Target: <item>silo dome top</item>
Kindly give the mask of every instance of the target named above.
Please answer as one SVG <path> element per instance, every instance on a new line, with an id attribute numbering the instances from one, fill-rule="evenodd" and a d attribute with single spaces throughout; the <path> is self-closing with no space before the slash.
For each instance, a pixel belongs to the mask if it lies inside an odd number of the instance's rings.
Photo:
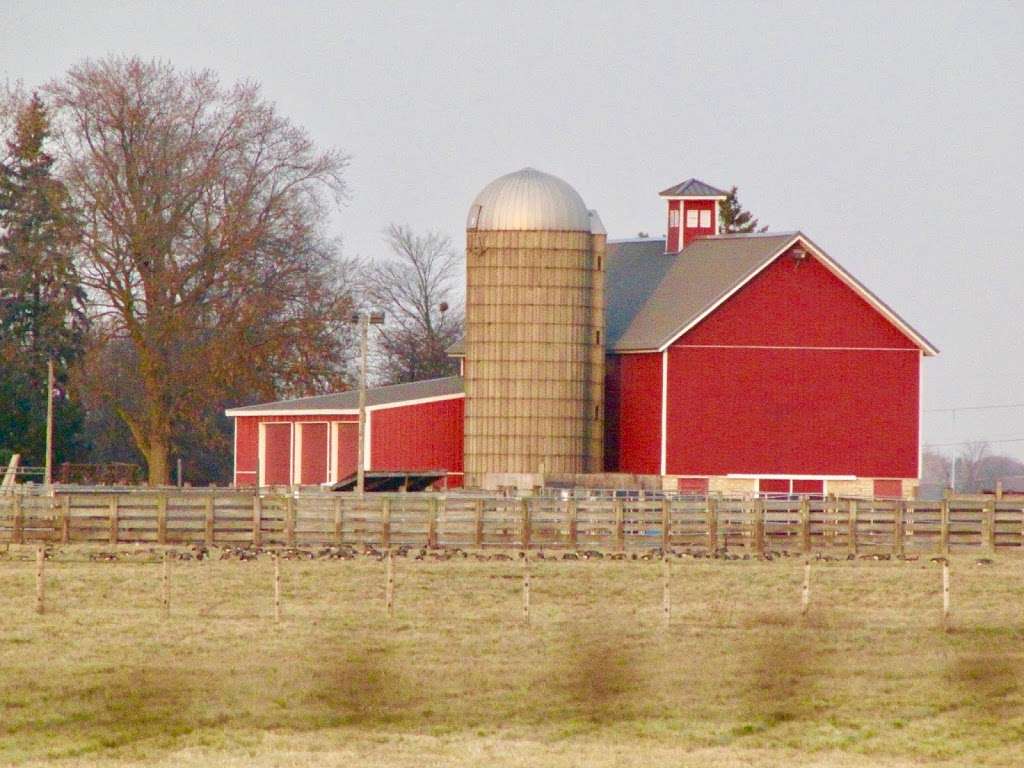
<path id="1" fill-rule="evenodd" d="M 591 231 L 591 217 L 582 198 L 572 186 L 558 177 L 530 168 L 525 169 L 499 177 L 486 186 L 477 196 L 470 207 L 467 223 L 467 230 L 514 230 Z"/>

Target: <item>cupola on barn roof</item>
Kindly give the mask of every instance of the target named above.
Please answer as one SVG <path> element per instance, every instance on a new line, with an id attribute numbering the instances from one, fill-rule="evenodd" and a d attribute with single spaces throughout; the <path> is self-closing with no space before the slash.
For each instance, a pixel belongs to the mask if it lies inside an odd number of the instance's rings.
<path id="1" fill-rule="evenodd" d="M 535 230 L 592 232 L 592 217 L 579 193 L 567 182 L 555 176 L 528 167 L 495 179 L 478 194 L 471 205 L 467 219 L 467 230 Z"/>

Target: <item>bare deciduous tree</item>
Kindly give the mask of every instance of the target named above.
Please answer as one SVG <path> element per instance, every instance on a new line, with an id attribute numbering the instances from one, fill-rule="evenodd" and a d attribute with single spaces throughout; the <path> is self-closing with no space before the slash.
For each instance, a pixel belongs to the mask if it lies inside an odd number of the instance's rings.
<path id="1" fill-rule="evenodd" d="M 949 488 L 951 479 L 951 459 L 933 450 L 926 450 L 922 456 L 922 483 L 926 485 L 937 486 L 942 489 Z"/>
<path id="2" fill-rule="evenodd" d="M 462 310 L 454 305 L 454 289 L 459 270 L 459 255 L 448 237 L 437 233 L 418 235 L 405 225 L 390 224 L 384 235 L 392 255 L 375 264 L 369 274 L 367 292 L 369 302 L 387 312 L 387 322 L 380 331 L 378 343 L 380 376 L 385 383 L 398 383 L 451 375 L 458 369 L 445 352 L 462 334 Z"/>
<path id="3" fill-rule="evenodd" d="M 990 456 L 990 447 L 988 443 L 983 441 L 965 443 L 955 460 L 956 464 L 956 490 L 971 493 L 976 493 L 982 489 L 983 481 L 983 469 L 986 461 Z"/>
<path id="4" fill-rule="evenodd" d="M 343 194 L 346 158 L 336 151 L 318 151 L 308 134 L 277 113 L 252 82 L 223 87 L 211 72 L 179 72 L 168 64 L 131 58 L 111 58 L 81 63 L 47 88 L 56 112 L 56 131 L 62 151 L 62 173 L 83 218 L 82 276 L 94 305 L 97 325 L 130 344 L 137 367 L 139 398 L 119 404 L 119 412 L 147 463 L 150 483 L 168 482 L 171 446 L 184 429 L 203 429 L 226 399 L 319 392 L 344 385 L 348 347 L 346 320 L 351 303 L 334 246 L 321 237 L 327 202 Z"/>

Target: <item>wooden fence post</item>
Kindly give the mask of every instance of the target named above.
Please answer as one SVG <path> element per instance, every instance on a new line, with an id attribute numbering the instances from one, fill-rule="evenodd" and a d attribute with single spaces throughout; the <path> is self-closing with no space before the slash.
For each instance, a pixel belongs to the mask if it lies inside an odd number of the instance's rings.
<path id="1" fill-rule="evenodd" d="M 166 550 L 163 553 L 162 564 L 161 593 L 162 612 L 165 619 L 169 617 L 170 611 L 170 561 L 169 554 Z"/>
<path id="2" fill-rule="evenodd" d="M 334 542 L 337 547 L 343 545 L 343 498 L 337 497 L 333 500 L 334 522 Z"/>
<path id="3" fill-rule="evenodd" d="M 824 548 L 829 550 L 835 547 L 835 540 L 839 522 L 839 503 L 837 498 L 833 494 L 829 494 L 824 497 L 823 504 L 823 530 Z"/>
<path id="4" fill-rule="evenodd" d="M 61 529 L 60 540 L 62 544 L 70 544 L 70 504 L 71 500 L 69 495 L 63 495 L 61 498 Z"/>
<path id="5" fill-rule="evenodd" d="M 522 544 L 524 551 L 529 551 L 531 544 L 532 533 L 531 526 L 531 514 L 529 498 L 525 497 L 520 500 L 521 510 L 521 514 Z"/>
<path id="6" fill-rule="evenodd" d="M 808 499 L 805 498 L 800 501 L 799 510 L 799 518 L 801 545 L 801 549 L 804 554 L 808 554 L 812 551 L 810 503 Z"/>
<path id="7" fill-rule="evenodd" d="M 44 597 L 44 573 L 45 551 L 44 546 L 40 544 L 37 548 L 36 557 L 36 612 L 41 615 L 45 612 Z"/>
<path id="8" fill-rule="evenodd" d="M 262 544 L 262 498 L 257 488 L 254 494 L 253 499 L 252 522 L 252 545 L 258 547 Z"/>
<path id="9" fill-rule="evenodd" d="M 568 535 L 570 547 L 574 550 L 578 549 L 578 503 L 576 499 L 569 499 L 567 503 L 568 517 Z"/>
<path id="10" fill-rule="evenodd" d="M 280 558 L 279 553 L 275 551 L 273 554 L 274 574 L 274 615 L 275 623 L 279 624 L 281 621 L 281 587 L 280 564 Z"/>
<path id="11" fill-rule="evenodd" d="M 381 509 L 381 547 L 388 550 L 390 559 L 391 533 L 391 498 L 385 497 L 381 499 L 382 506 Z"/>
<path id="12" fill-rule="evenodd" d="M 665 498 L 661 503 L 662 553 L 668 553 L 671 546 L 671 501 Z"/>
<path id="13" fill-rule="evenodd" d="M 901 500 L 895 502 L 893 514 L 893 555 L 901 558 L 904 554 L 904 529 L 905 501 Z"/>
<path id="14" fill-rule="evenodd" d="M 157 498 L 157 536 L 158 544 L 163 545 L 167 545 L 167 519 L 168 497 L 167 493 L 160 493 Z"/>
<path id="15" fill-rule="evenodd" d="M 435 498 L 430 498 L 428 502 L 427 538 L 426 545 L 428 549 L 436 549 L 438 545 L 437 528 L 439 499 Z"/>
<path id="16" fill-rule="evenodd" d="M 707 547 L 710 553 L 715 553 L 718 549 L 718 527 L 717 500 L 709 496 L 706 500 Z"/>
<path id="17" fill-rule="evenodd" d="M 810 581 L 811 567 L 810 560 L 806 559 L 804 566 L 804 577 L 802 591 L 802 603 L 801 614 L 806 616 L 809 608 L 810 596 Z"/>
<path id="18" fill-rule="evenodd" d="M 850 499 L 848 503 L 848 549 L 850 554 L 855 556 L 858 551 L 858 503 L 856 499 Z"/>
<path id="19" fill-rule="evenodd" d="M 944 555 L 948 555 L 950 548 L 950 504 L 947 498 L 940 503 L 940 520 L 939 543 L 939 552 Z"/>
<path id="20" fill-rule="evenodd" d="M 114 495 L 110 497 L 109 506 L 109 542 L 111 546 L 116 546 L 118 542 L 119 526 L 119 501 L 118 496 Z"/>
<path id="21" fill-rule="evenodd" d="M 522 600 L 522 610 L 523 622 L 526 627 L 530 627 L 530 606 L 531 576 L 528 557 L 528 551 L 524 550 L 522 554 L 523 583 Z"/>
<path id="22" fill-rule="evenodd" d="M 393 553 L 389 547 L 386 556 L 386 578 L 385 605 L 388 618 L 394 617 L 394 560 Z"/>
<path id="23" fill-rule="evenodd" d="M 667 554 L 663 554 L 662 561 L 662 575 L 663 589 L 662 612 L 663 620 L 665 628 L 669 628 L 671 615 L 670 582 L 670 563 Z"/>
<path id="24" fill-rule="evenodd" d="M 755 499 L 752 510 L 754 515 L 753 545 L 755 554 L 759 556 L 763 556 L 765 552 L 765 501 L 762 499 Z"/>
<path id="25" fill-rule="evenodd" d="M 943 569 L 942 575 L 943 581 L 942 593 L 943 597 L 942 620 L 942 627 L 944 631 L 948 631 L 949 626 L 950 606 L 950 574 L 948 561 L 944 561 L 942 565 Z"/>
<path id="26" fill-rule="evenodd" d="M 985 502 L 985 507 L 982 513 L 982 546 L 988 553 L 993 554 L 995 551 L 995 500 L 990 500 Z"/>
<path id="27" fill-rule="evenodd" d="M 22 499 L 21 495 L 15 491 L 13 498 L 13 519 L 12 542 L 16 544 L 24 544 L 24 516 Z"/>
<path id="28" fill-rule="evenodd" d="M 484 499 L 477 499 L 474 503 L 474 547 L 477 549 L 483 549 L 484 525 Z"/>
<path id="29" fill-rule="evenodd" d="M 613 502 L 613 506 L 615 517 L 615 549 L 620 552 L 624 551 L 625 545 L 624 516 L 624 505 L 622 499 L 617 499 Z"/>
<path id="30" fill-rule="evenodd" d="M 214 518 L 215 508 L 215 498 L 211 495 L 205 499 L 205 545 L 211 548 L 214 544 L 215 534 Z"/>
<path id="31" fill-rule="evenodd" d="M 289 493 L 286 497 L 286 507 L 285 511 L 286 515 L 285 525 L 286 543 L 288 547 L 295 547 L 295 512 L 295 500 L 293 495 Z"/>

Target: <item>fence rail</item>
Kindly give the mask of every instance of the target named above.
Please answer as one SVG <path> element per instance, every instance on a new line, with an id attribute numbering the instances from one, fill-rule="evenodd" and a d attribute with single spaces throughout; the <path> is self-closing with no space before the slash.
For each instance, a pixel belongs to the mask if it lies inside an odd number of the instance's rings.
<path id="1" fill-rule="evenodd" d="M 486 548 L 604 549 L 609 550 L 682 547 L 709 550 L 738 550 L 758 554 L 770 551 L 910 554 L 970 550 L 985 552 L 1024 547 L 1024 499 L 913 501 L 829 498 L 821 500 L 721 499 L 663 500 L 516 498 L 421 494 L 369 494 L 361 499 L 352 494 L 306 493 L 291 495 L 263 495 L 237 490 L 59 493 L 53 496 L 0 495 L 0 543 L 86 543 L 116 545 L 121 543 L 292 546 L 354 545 Z"/>

